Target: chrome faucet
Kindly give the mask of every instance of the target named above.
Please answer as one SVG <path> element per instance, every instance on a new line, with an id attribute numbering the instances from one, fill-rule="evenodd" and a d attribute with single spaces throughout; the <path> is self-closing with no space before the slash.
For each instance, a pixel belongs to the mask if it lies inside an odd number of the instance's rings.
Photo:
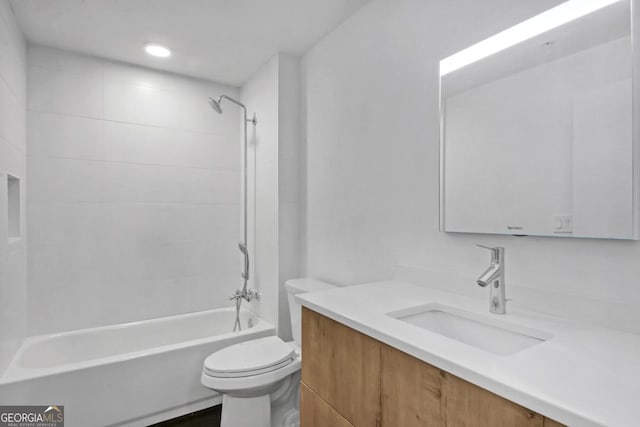
<path id="1" fill-rule="evenodd" d="M 257 290 L 252 288 L 246 290 L 246 280 L 245 283 L 245 288 L 242 290 L 236 290 L 234 294 L 229 299 L 235 301 L 236 315 L 233 330 L 233 332 L 240 331 L 242 330 L 240 319 L 240 312 L 241 304 L 243 299 L 249 302 L 254 301 L 252 300 L 260 301 L 262 296 L 262 291 Z M 253 322 L 250 317 L 248 324 L 249 328 L 253 326 Z"/>
<path id="2" fill-rule="evenodd" d="M 487 269 L 477 280 L 477 284 L 482 287 L 490 286 L 490 312 L 497 314 L 506 314 L 505 283 L 505 251 L 504 247 L 489 247 L 481 245 L 477 246 L 491 251 L 491 264 Z"/>

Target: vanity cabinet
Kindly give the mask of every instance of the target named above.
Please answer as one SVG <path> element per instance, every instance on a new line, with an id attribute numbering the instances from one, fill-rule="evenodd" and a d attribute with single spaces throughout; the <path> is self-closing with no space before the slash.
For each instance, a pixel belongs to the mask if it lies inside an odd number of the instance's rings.
<path id="1" fill-rule="evenodd" d="M 302 320 L 302 382 L 301 427 L 353 426 L 358 427 L 466 426 L 509 427 L 559 427 L 561 424 L 494 394 L 315 312 L 303 307 Z"/>

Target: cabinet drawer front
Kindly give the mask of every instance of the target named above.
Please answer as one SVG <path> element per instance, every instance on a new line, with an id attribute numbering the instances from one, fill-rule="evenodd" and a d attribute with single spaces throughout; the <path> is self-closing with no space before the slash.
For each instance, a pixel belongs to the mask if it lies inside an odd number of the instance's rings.
<path id="1" fill-rule="evenodd" d="M 435 427 L 444 425 L 442 414 L 441 384 L 442 378 L 440 370 L 394 348 L 383 345 L 382 350 L 382 426 L 420 427 L 425 426 Z"/>
<path id="2" fill-rule="evenodd" d="M 380 399 L 381 343 L 352 329 L 303 307 L 302 316 L 302 381 L 340 414 L 356 427 L 375 426 L 379 424 L 380 416 Z"/>
<path id="3" fill-rule="evenodd" d="M 354 427 L 348 421 L 339 414 L 330 406 L 303 383 L 301 385 L 301 398 L 300 405 L 301 415 L 300 419 L 301 427 Z"/>
<path id="4" fill-rule="evenodd" d="M 444 404 L 444 416 L 447 426 L 477 426 L 506 427 L 543 427 L 544 419 L 541 415 L 450 374 L 443 372 L 442 393 Z"/>

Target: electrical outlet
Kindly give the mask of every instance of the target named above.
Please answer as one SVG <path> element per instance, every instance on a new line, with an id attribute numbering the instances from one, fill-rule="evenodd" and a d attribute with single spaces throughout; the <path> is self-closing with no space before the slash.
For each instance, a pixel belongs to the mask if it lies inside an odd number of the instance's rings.
<path id="1" fill-rule="evenodd" d="M 553 222 L 553 233 L 572 233 L 573 229 L 573 224 L 572 215 L 561 215 L 557 214 L 552 216 Z"/>

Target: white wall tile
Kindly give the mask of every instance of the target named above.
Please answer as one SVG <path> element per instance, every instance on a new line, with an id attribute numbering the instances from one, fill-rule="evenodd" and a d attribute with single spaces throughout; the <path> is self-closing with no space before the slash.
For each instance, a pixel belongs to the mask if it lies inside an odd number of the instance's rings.
<path id="1" fill-rule="evenodd" d="M 8 2 L 4 0 L 0 2 L 3 6 L 1 11 L 3 14 L 0 18 L 0 60 L 0 80 L 4 81 L 18 102 L 23 106 L 25 102 L 25 96 L 26 76 L 24 71 L 26 62 L 25 45 L 24 37 L 21 33 Z"/>
<path id="2" fill-rule="evenodd" d="M 105 200 L 156 202 L 171 202 L 201 204 L 239 204 L 239 174 L 235 172 L 228 172 L 203 169 L 179 168 L 168 166 L 155 166 L 131 164 L 105 163 L 105 186 L 103 195 Z"/>
<path id="3" fill-rule="evenodd" d="M 182 168 L 178 167 L 94 161 L 81 161 L 73 159 L 29 157 L 28 161 L 30 193 L 29 200 L 34 201 L 103 202 L 177 203 L 210 204 L 239 204 L 239 173 L 204 169 Z"/>
<path id="4" fill-rule="evenodd" d="M 137 81 L 123 81 L 119 79 L 111 79 L 107 70 L 105 77 L 104 97 L 105 119 L 110 120 L 176 129 L 206 132 L 213 132 L 225 135 L 237 135 L 239 112 L 238 108 L 231 106 L 226 107 L 224 115 L 217 114 L 210 107 L 207 100 L 210 95 L 207 91 L 193 93 L 193 91 L 183 92 L 176 90 L 167 90 L 165 85 L 155 86 L 143 80 Z"/>
<path id="5" fill-rule="evenodd" d="M 207 276 L 193 276 L 188 277 L 141 282 L 124 282 L 111 286 L 82 286 L 70 288 L 65 292 L 49 295 L 43 294 L 29 294 L 34 303 L 43 308 L 38 311 L 30 312 L 30 323 L 37 326 L 30 332 L 34 334 L 50 333 L 61 329 L 66 330 L 128 322 L 204 310 L 228 304 L 228 293 L 226 287 L 232 290 L 237 283 L 228 286 L 232 281 L 230 277 L 225 280 L 213 280 Z M 175 298 L 186 291 L 189 291 L 190 298 Z"/>
<path id="6" fill-rule="evenodd" d="M 211 240 L 150 242 L 142 240 L 112 241 L 101 242 L 90 245 L 29 245 L 30 278 L 30 291 L 35 290 L 45 291 L 49 287 L 54 287 L 60 291 L 66 288 L 83 285 L 92 286 L 106 285 L 122 282 L 129 282 L 204 275 L 210 275 L 213 279 L 216 273 L 223 272 L 230 273 L 238 268 L 233 263 L 225 262 L 236 257 L 236 251 L 228 251 L 236 245 L 237 237 L 226 232 L 211 237 Z"/>
<path id="7" fill-rule="evenodd" d="M 104 67 L 101 59 L 58 49 L 30 43 L 27 50 L 27 61 L 29 65 L 53 70 L 57 70 L 66 74 L 72 74 L 86 78 L 102 80 Z"/>
<path id="8" fill-rule="evenodd" d="M 0 79 L 0 138 L 24 150 L 26 144 L 25 131 L 26 127 L 25 120 L 25 109 L 24 104 L 20 103 L 14 95 L 14 93 L 3 79 Z"/>
<path id="9" fill-rule="evenodd" d="M 31 111 L 27 116 L 29 140 L 28 155 L 38 157 L 57 157 L 74 159 L 102 160 L 105 156 L 105 146 L 103 138 L 103 120 L 75 116 L 46 113 Z"/>
<path id="10" fill-rule="evenodd" d="M 0 19 L 2 19 L 6 22 L 12 21 L 14 19 L 12 9 L 10 4 L 9 1 L 0 1 Z"/>
<path id="11" fill-rule="evenodd" d="M 223 117 L 217 114 L 207 105 L 207 97 L 224 93 L 237 97 L 238 89 L 230 87 L 31 44 L 29 48 L 29 84 L 28 187 L 28 224 L 32 231 L 29 240 L 29 333 L 36 334 L 131 321 L 229 305 L 228 295 L 237 287 L 241 261 L 237 247 L 240 236 L 240 140 L 239 111 L 230 106 Z M 60 308 L 53 311 L 48 308 L 53 300 Z"/>
<path id="12" fill-rule="evenodd" d="M 53 158 L 29 157 L 27 163 L 27 168 L 29 175 L 29 201 L 101 201 L 105 200 L 105 164 L 101 162 L 91 162 L 79 161 L 71 159 Z"/>
<path id="13" fill-rule="evenodd" d="M 238 205 L 203 205 L 159 203 L 155 204 L 133 203 L 95 203 L 39 202 L 31 201 L 28 210 L 28 220 L 31 225 L 29 237 L 30 245 L 65 245 L 83 247 L 90 245 L 94 242 L 135 242 L 143 244 L 159 244 L 177 241 L 213 240 L 226 233 L 238 236 L 240 226 L 240 209 Z"/>
<path id="14" fill-rule="evenodd" d="M 47 68 L 29 65 L 27 70 L 28 80 L 28 87 L 27 106 L 30 111 L 46 112 L 84 117 L 103 118 L 103 93 L 102 80 L 91 76 L 87 77 L 81 74 L 71 73 L 63 69 Z"/>
<path id="15" fill-rule="evenodd" d="M 25 336 L 27 325 L 27 301 L 26 260 L 25 239 L 26 233 L 24 195 L 25 197 L 25 148 L 26 144 L 25 103 L 26 96 L 25 41 L 19 29 L 7 0 L 0 0 L 0 374 L 1 376 Z M 22 240 L 9 243 L 8 239 L 7 194 L 7 172 L 20 178 L 21 207 L 20 224 Z"/>
<path id="16" fill-rule="evenodd" d="M 8 173 L 21 179 L 25 179 L 25 155 L 24 151 L 14 145 L 7 142 L 6 140 L 0 139 L 0 149 L 2 149 L 2 156 L 0 159 L 0 166 L 3 172 Z"/>
<path id="17" fill-rule="evenodd" d="M 104 122 L 105 153 L 104 160 L 119 162 L 133 162 L 137 163 L 213 169 L 220 171 L 240 171 L 240 152 L 241 146 L 239 133 L 234 134 L 233 138 L 215 133 L 187 131 L 117 122 Z"/>

